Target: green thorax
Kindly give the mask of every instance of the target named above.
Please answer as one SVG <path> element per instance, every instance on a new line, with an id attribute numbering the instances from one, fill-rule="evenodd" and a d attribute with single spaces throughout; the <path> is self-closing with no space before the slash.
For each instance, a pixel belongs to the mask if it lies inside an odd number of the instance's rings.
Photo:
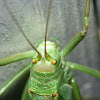
<path id="1" fill-rule="evenodd" d="M 44 53 L 44 42 L 40 43 L 38 48 L 36 49 L 40 52 L 42 56 L 42 58 L 38 60 L 36 64 L 32 64 L 32 65 L 30 73 L 30 87 L 31 91 L 40 95 L 49 95 L 54 93 L 58 91 L 58 88 L 61 82 L 63 74 L 61 73 L 63 73 L 62 66 L 60 53 L 56 47 L 56 46 L 53 42 L 47 41 L 46 44 L 47 52 L 52 58 L 53 59 L 56 61 L 56 64 L 52 64 L 50 60 L 46 59 L 45 60 Z M 34 60 L 37 56 L 37 55 L 36 53 L 33 57 Z"/>

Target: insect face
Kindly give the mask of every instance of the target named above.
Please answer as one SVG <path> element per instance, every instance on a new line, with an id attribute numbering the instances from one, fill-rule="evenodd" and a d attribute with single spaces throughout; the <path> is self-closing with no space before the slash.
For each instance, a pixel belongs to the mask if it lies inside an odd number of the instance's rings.
<path id="1" fill-rule="evenodd" d="M 52 57 L 48 59 L 46 57 L 45 59 L 44 52 L 44 48 L 45 42 L 40 43 L 37 49 L 42 55 L 42 58 L 41 59 L 35 58 L 38 56 L 36 55 L 34 56 L 32 61 L 34 66 L 34 70 L 38 71 L 39 72 L 53 72 L 59 64 L 59 63 L 61 59 L 60 54 L 55 44 L 55 43 L 48 41 L 46 43 L 47 47 L 46 45 L 47 49 L 47 53 Z"/>

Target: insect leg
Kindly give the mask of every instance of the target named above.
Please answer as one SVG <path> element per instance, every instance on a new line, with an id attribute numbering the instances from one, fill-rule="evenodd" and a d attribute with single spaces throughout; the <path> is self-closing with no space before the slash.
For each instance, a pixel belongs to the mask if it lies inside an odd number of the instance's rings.
<path id="1" fill-rule="evenodd" d="M 21 100 L 29 100 L 28 92 L 29 84 L 29 80 L 28 78 L 26 85 L 25 83 L 25 87 L 22 95 Z"/>
<path id="2" fill-rule="evenodd" d="M 64 100 L 73 100 L 72 88 L 73 87 L 68 84 L 64 84 L 60 86 L 59 91 L 60 92 L 58 92 L 63 99 Z M 61 100 L 60 98 L 59 100 Z"/>
<path id="3" fill-rule="evenodd" d="M 90 75 L 100 79 L 100 71 L 87 67 L 82 65 L 70 62 L 67 62 L 67 63 L 70 67 L 72 69 L 78 70 L 82 72 L 86 73 Z"/>
<path id="4" fill-rule="evenodd" d="M 30 51 L 21 53 L 15 54 L 17 55 L 12 55 L 2 59 L 0 59 L 0 66 L 1 66 L 11 63 L 22 60 L 33 57 L 34 51 L 32 50 Z"/>
<path id="5" fill-rule="evenodd" d="M 66 64 L 64 73 L 65 73 L 64 77 L 65 75 L 64 83 L 69 84 L 72 88 L 73 98 L 76 100 L 81 100 L 81 97 L 79 88 L 76 80 L 73 74 L 70 70 L 70 65 L 67 61 Z M 66 89 L 66 91 L 67 91 L 67 90 Z M 71 96 L 71 93 L 70 94 Z"/>
<path id="6" fill-rule="evenodd" d="M 31 63 L 29 63 L 24 67 L 22 68 L 9 79 L 8 80 L 5 84 L 4 83 L 2 87 L 0 87 L 0 95 L 4 94 L 12 85 L 15 81 L 19 79 L 23 74 L 24 76 L 24 72 L 25 73 L 30 69 L 31 65 Z"/>
<path id="7" fill-rule="evenodd" d="M 79 87 L 77 82 L 75 78 L 76 77 L 72 77 L 72 78 L 70 82 L 71 87 L 72 85 L 73 91 L 73 95 L 75 100 L 81 100 L 81 97 Z"/>
<path id="8" fill-rule="evenodd" d="M 62 55 L 65 56 L 69 54 L 77 45 L 86 35 L 88 30 L 89 23 L 89 19 L 90 7 L 90 0 L 86 0 L 86 4 L 84 17 L 83 26 L 83 30 L 75 35 L 74 37 L 67 45 L 62 51 Z"/>

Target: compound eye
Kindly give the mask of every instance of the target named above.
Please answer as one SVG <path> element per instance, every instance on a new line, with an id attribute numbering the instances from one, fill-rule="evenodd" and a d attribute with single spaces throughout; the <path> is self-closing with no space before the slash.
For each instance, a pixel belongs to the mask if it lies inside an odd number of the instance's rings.
<path id="1" fill-rule="evenodd" d="M 38 58 L 37 60 L 36 58 L 31 61 L 35 64 L 36 64 L 38 60 Z"/>
<path id="2" fill-rule="evenodd" d="M 56 60 L 51 60 L 52 65 L 53 64 L 56 64 Z"/>

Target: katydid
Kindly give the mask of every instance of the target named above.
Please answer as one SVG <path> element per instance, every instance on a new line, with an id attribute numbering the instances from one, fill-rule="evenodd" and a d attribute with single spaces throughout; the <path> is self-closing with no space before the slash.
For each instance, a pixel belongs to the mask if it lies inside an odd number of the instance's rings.
<path id="1" fill-rule="evenodd" d="M 75 36 L 67 45 L 61 52 L 59 52 L 59 48 L 57 48 L 54 42 L 47 41 L 47 34 L 50 16 L 50 11 L 52 6 L 53 0 L 50 0 L 49 2 L 47 18 L 46 24 L 45 35 L 45 42 L 44 40 L 38 45 L 40 46 L 33 46 L 33 44 L 29 41 L 24 32 L 20 26 L 12 12 L 6 2 L 6 0 L 3 0 L 5 6 L 9 13 L 10 13 L 11 17 L 15 22 L 17 26 L 34 50 L 29 51 L 27 52 L 21 53 L 8 57 L 1 59 L 0 60 L 0 66 L 1 66 L 18 61 L 32 57 L 32 61 L 20 70 L 11 78 L 0 88 L 0 93 L 1 95 L 6 92 L 9 87 L 20 77 L 26 72 L 30 69 L 30 77 L 26 84 L 22 97 L 22 100 L 24 100 L 28 98 L 31 100 L 72 100 L 73 98 L 76 100 L 81 100 L 81 98 L 78 86 L 75 78 L 70 70 L 71 69 L 79 70 L 80 71 L 88 74 L 95 77 L 100 78 L 100 71 L 95 70 L 78 64 L 66 61 L 65 62 L 65 58 L 77 45 L 86 35 L 88 30 L 89 22 L 90 3 L 90 0 L 86 0 L 86 4 L 85 11 L 83 26 L 83 30 L 75 35 Z"/>

